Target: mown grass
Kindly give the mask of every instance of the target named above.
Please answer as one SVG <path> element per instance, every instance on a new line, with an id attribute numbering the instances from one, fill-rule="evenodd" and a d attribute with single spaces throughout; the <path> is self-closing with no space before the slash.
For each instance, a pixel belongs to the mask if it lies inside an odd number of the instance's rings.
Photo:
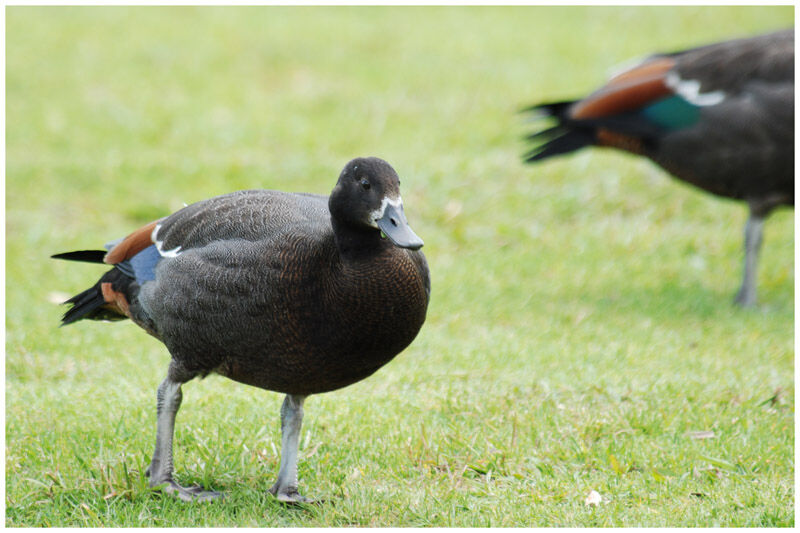
<path id="1" fill-rule="evenodd" d="M 783 209 L 768 220 L 759 276 L 760 307 L 746 312 L 730 305 L 740 278 L 745 207 L 691 190 L 643 160 L 595 149 L 530 168 L 520 163 L 526 125 L 516 110 L 535 101 L 581 96 L 602 82 L 611 68 L 634 57 L 792 25 L 793 7 L 517 8 L 41 8 L 7 8 L 6 319 L 6 526 L 788 526 L 794 524 L 794 213 Z M 245 187 L 328 193 L 345 161 L 360 154 L 384 157 L 399 171 L 408 219 L 423 238 L 434 281 L 427 323 L 414 344 L 377 374 L 349 388 L 309 399 L 301 444 L 300 488 L 328 503 L 307 508 L 284 508 L 266 493 L 278 469 L 280 396 L 212 377 L 186 385 L 176 433 L 177 477 L 183 483 L 204 483 L 229 494 L 225 502 L 190 506 L 148 491 L 143 474 L 155 439 L 155 390 L 169 362 L 165 348 L 130 324 L 83 323 L 59 330 L 54 291 L 72 294 L 95 281 L 100 268 L 49 261 L 50 253 L 98 246 L 186 203 Z M 603 495 L 598 508 L 583 504 L 591 489 Z"/>

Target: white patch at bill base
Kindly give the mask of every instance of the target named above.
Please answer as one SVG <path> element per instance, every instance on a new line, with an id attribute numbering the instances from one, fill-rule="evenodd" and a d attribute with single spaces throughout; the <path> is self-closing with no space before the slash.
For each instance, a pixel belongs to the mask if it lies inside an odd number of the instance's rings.
<path id="1" fill-rule="evenodd" d="M 402 199 L 399 195 L 396 199 L 391 199 L 385 196 L 383 199 L 380 207 L 372 211 L 369 215 L 369 224 L 373 227 L 378 228 L 377 221 L 384 216 L 385 211 L 388 205 L 390 205 L 401 210 L 402 206 Z"/>

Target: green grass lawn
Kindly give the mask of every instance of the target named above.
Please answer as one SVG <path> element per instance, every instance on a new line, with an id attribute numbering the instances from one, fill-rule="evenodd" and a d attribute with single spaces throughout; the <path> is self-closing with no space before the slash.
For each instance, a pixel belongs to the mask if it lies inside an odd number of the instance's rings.
<path id="1" fill-rule="evenodd" d="M 679 184 L 647 161 L 610 151 L 590 150 L 532 167 L 520 163 L 529 124 L 515 111 L 533 102 L 582 96 L 603 82 L 614 67 L 636 57 L 791 26 L 795 10 L 791 7 L 516 8 L 6 8 L 6 285 L 5 508 L 7 526 L 786 526 L 794 525 L 794 211 L 780 209 L 767 222 L 759 274 L 759 308 L 745 311 L 731 305 L 741 277 L 745 207 Z M 225 502 L 188 505 L 148 490 L 144 474 L 155 439 L 155 393 L 170 360 L 166 348 L 130 323 L 84 322 L 59 330 L 58 293 L 69 296 L 95 282 L 103 268 L 49 260 L 52 253 L 97 247 L 188 203 L 241 188 L 267 188 L 328 194 L 347 160 L 368 154 L 385 158 L 401 175 L 406 214 L 425 244 L 434 289 L 426 323 L 413 345 L 365 382 L 307 400 L 299 463 L 300 490 L 327 503 L 306 508 L 285 508 L 267 493 L 279 466 L 281 396 L 214 377 L 186 384 L 175 439 L 177 480 L 227 491 Z M 583 502 L 592 489 L 603 497 L 597 508 Z"/>

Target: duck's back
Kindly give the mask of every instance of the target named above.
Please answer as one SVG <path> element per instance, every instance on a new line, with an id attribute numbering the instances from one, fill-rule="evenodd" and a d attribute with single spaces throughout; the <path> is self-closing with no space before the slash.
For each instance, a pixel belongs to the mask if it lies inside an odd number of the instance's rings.
<path id="1" fill-rule="evenodd" d="M 297 394 L 309 394 L 339 388 L 371 374 L 411 342 L 424 321 L 429 283 L 423 254 L 399 249 L 388 244 L 376 253 L 357 261 L 343 261 L 337 248 L 325 196 L 262 191 L 242 191 L 189 206 L 160 222 L 157 232 L 159 249 L 175 254 L 157 265 L 155 280 L 144 284 L 131 311 L 143 315 L 171 351 L 174 359 L 191 371 L 220 373 L 232 379 L 271 390 Z"/>
<path id="2" fill-rule="evenodd" d="M 662 137 L 650 156 L 676 175 L 715 194 L 742 199 L 751 199 L 766 195 L 783 194 L 785 198 L 782 203 L 793 203 L 794 162 L 794 39 L 792 30 L 743 40 L 724 42 L 665 57 L 674 58 L 673 76 L 679 77 L 675 84 L 686 92 L 695 91 L 700 115 L 692 127 L 676 128 Z"/>
<path id="3" fill-rule="evenodd" d="M 244 239 L 250 241 L 257 241 L 288 230 L 295 234 L 314 239 L 324 239 L 330 231 L 329 215 L 326 196 L 301 193 L 288 193 L 270 190 L 245 190 L 219 196 L 192 204 L 160 221 L 157 236 L 163 250 L 198 248 L 213 242 L 231 239 Z"/>

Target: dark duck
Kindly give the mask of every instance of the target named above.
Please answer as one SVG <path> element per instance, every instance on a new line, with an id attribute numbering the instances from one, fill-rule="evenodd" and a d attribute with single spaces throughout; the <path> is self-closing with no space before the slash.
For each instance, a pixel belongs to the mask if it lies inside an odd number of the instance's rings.
<path id="1" fill-rule="evenodd" d="M 278 478 L 270 490 L 281 502 L 310 502 L 298 492 L 297 459 L 304 400 L 308 395 L 335 390 L 370 376 L 410 344 L 424 323 L 430 294 L 429 268 L 420 249 L 424 243 L 408 226 L 400 194 L 398 175 L 389 164 L 378 158 L 358 158 L 346 164 L 330 197 L 263 190 L 240 191 L 195 203 L 105 246 L 108 251 L 81 251 L 55 255 L 60 259 L 97 262 L 113 265 L 94 286 L 71 298 L 62 326 L 83 319 L 129 319 L 166 344 L 171 356 L 168 372 L 157 391 L 157 425 L 155 451 L 147 471 L 151 483 L 187 501 L 215 499 L 221 493 L 178 484 L 173 477 L 172 445 L 175 419 L 182 400 L 181 385 L 196 377 L 215 373 L 245 384 L 286 394 L 281 410 L 282 449 Z"/>
<path id="2" fill-rule="evenodd" d="M 714 194 L 747 202 L 750 214 L 745 229 L 745 256 L 743 280 L 735 301 L 744 306 L 756 305 L 757 263 L 765 219 L 778 205 L 794 206 L 794 70 L 793 29 L 760 36 L 723 42 L 675 53 L 654 55 L 612 78 L 607 84 L 581 100 L 536 105 L 528 109 L 557 119 L 554 126 L 529 136 L 535 147 L 525 156 L 527 162 L 535 162 L 592 145 L 610 147 L 647 157 L 679 179 Z"/>

